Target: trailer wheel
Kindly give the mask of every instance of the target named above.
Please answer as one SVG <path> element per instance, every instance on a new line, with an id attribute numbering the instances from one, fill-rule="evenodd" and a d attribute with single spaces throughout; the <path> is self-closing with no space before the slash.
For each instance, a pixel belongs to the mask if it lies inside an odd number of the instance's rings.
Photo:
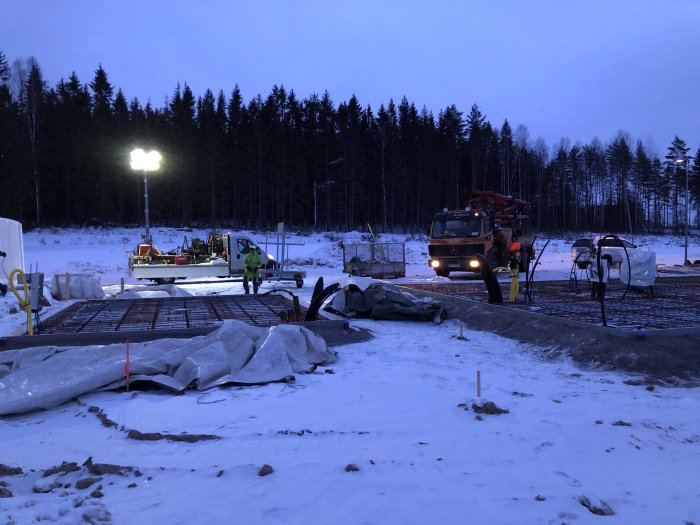
<path id="1" fill-rule="evenodd" d="M 303 287 L 303 280 L 297 280 L 296 283 L 296 287 L 299 289 Z"/>
<path id="2" fill-rule="evenodd" d="M 173 277 L 171 278 L 162 278 L 154 279 L 154 281 L 158 284 L 172 284 L 175 282 L 175 278 Z"/>

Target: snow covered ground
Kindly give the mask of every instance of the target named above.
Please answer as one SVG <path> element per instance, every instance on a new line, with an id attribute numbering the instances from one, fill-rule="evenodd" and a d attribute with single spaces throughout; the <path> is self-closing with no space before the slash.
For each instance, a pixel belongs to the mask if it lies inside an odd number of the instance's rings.
<path id="1" fill-rule="evenodd" d="M 91 393 L 51 410 L 0 419 L 0 520 L 4 523 L 60 522 L 165 523 L 384 523 L 577 524 L 581 523 L 700 524 L 700 389 L 640 385 L 635 377 L 621 373 L 580 370 L 568 361 L 546 362 L 536 347 L 469 329 L 461 341 L 456 320 L 440 324 L 358 320 L 351 325 L 372 331 L 372 341 L 337 347 L 338 361 L 286 384 L 192 391 L 177 396 L 161 391 Z M 126 276 L 126 258 L 140 238 L 138 229 L 44 230 L 25 233 L 25 261 L 47 274 L 89 272 L 98 275 L 107 293 L 117 293 L 119 279 Z M 340 242 L 360 241 L 360 233 L 291 236 L 290 259 L 308 273 L 300 297 L 309 300 L 317 276 L 327 282 L 343 278 Z M 380 239 L 406 241 L 407 281 L 442 281 L 427 266 L 427 241 L 396 235 Z M 552 239 L 542 258 L 539 278 L 569 278 L 571 239 Z M 658 264 L 680 264 L 683 254 L 682 238 L 650 237 L 634 240 L 656 251 Z M 21 334 L 25 328 L 13 296 L 0 297 L 0 336 Z M 152 233 L 159 248 L 170 250 L 197 233 L 155 228 Z M 242 293 L 241 283 L 186 284 L 190 294 Z M 477 415 L 473 407 L 489 401 L 509 413 Z M 693 240 L 689 258 L 700 259 L 700 246 Z M 481 398 L 476 393 L 476 371 L 481 375 Z M 265 464 L 273 467 L 271 475 L 258 475 Z M 264 235 L 249 233 L 265 248 Z M 144 441 L 144 432 L 162 438 Z"/>

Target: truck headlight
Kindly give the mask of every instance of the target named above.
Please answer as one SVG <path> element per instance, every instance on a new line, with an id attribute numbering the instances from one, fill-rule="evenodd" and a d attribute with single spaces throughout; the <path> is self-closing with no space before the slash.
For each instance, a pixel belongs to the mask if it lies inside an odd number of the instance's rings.
<path id="1" fill-rule="evenodd" d="M 479 261 L 477 259 L 473 259 L 469 261 L 469 264 L 470 268 L 474 268 L 475 269 L 479 267 L 480 265 Z"/>
<path id="2" fill-rule="evenodd" d="M 431 260 L 430 265 L 433 268 L 437 268 L 441 265 L 440 264 L 439 260 Z"/>

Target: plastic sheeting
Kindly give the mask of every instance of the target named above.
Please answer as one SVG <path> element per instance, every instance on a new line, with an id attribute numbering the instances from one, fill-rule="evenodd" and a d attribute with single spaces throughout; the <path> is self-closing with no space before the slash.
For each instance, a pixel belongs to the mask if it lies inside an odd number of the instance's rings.
<path id="1" fill-rule="evenodd" d="M 22 226 L 19 222 L 9 219 L 0 217 L 0 251 L 5 252 L 6 256 L 0 258 L 0 282 L 7 284 L 9 281 L 9 274 L 15 269 L 24 270 L 24 259 Z"/>
<path id="2" fill-rule="evenodd" d="M 656 266 L 656 253 L 638 249 L 628 250 L 629 262 L 629 266 L 626 259 L 621 263 L 620 270 L 620 279 L 623 284 L 627 283 L 629 278 L 630 286 L 639 288 L 650 287 L 654 284 L 657 271 Z M 629 270 L 630 266 L 632 268 L 631 277 Z"/>
<path id="3" fill-rule="evenodd" d="M 392 285 L 376 283 L 367 284 L 369 280 L 357 280 L 357 285 L 353 282 L 347 282 L 339 293 L 334 296 L 329 305 L 330 310 L 347 317 L 366 317 L 378 320 L 408 320 L 431 321 L 439 324 L 445 317 L 445 309 L 438 303 L 429 299 L 420 299 Z"/>
<path id="4" fill-rule="evenodd" d="M 68 295 L 66 297 L 66 274 L 54 274 L 52 280 L 52 293 L 56 299 L 101 299 L 106 296 L 101 285 L 100 279 L 92 274 L 70 274 Z"/>
<path id="5" fill-rule="evenodd" d="M 235 320 L 228 320 L 217 330 L 208 335 L 189 339 L 166 339 L 130 345 L 129 356 L 130 382 L 147 382 L 177 391 L 192 387 L 203 390 L 229 383 L 252 385 L 284 380 L 296 373 L 311 372 L 316 365 L 334 362 L 337 354 L 328 348 L 324 340 L 309 330 L 299 325 L 281 325 L 270 328 L 255 327 Z M 0 353 L 0 415 L 17 414 L 39 409 L 52 408 L 81 395 L 94 391 L 116 389 L 125 385 L 126 354 L 124 343 L 104 346 L 68 347 L 36 347 Z"/>

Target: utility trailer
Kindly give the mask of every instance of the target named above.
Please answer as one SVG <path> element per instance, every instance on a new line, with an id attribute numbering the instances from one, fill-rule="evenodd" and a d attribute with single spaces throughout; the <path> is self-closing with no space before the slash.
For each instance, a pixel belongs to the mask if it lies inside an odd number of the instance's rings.
<path id="1" fill-rule="evenodd" d="M 206 242 L 198 238 L 193 238 L 189 243 L 186 237 L 180 249 L 164 253 L 159 250 L 151 243 L 140 243 L 134 253 L 128 257 L 129 276 L 138 279 L 148 279 L 160 284 L 172 284 L 177 279 L 211 277 L 223 278 L 244 275 L 244 258 L 252 246 L 261 246 L 247 237 L 224 234 L 210 234 Z M 302 271 L 281 269 L 274 257 L 260 250 L 263 266 L 260 270 L 261 280 L 294 281 L 298 289 L 302 287 L 306 273 Z"/>
<path id="2" fill-rule="evenodd" d="M 398 278 L 405 277 L 405 248 L 404 243 L 359 243 L 344 245 L 343 250 L 344 272 L 351 275 L 378 278 Z"/>

